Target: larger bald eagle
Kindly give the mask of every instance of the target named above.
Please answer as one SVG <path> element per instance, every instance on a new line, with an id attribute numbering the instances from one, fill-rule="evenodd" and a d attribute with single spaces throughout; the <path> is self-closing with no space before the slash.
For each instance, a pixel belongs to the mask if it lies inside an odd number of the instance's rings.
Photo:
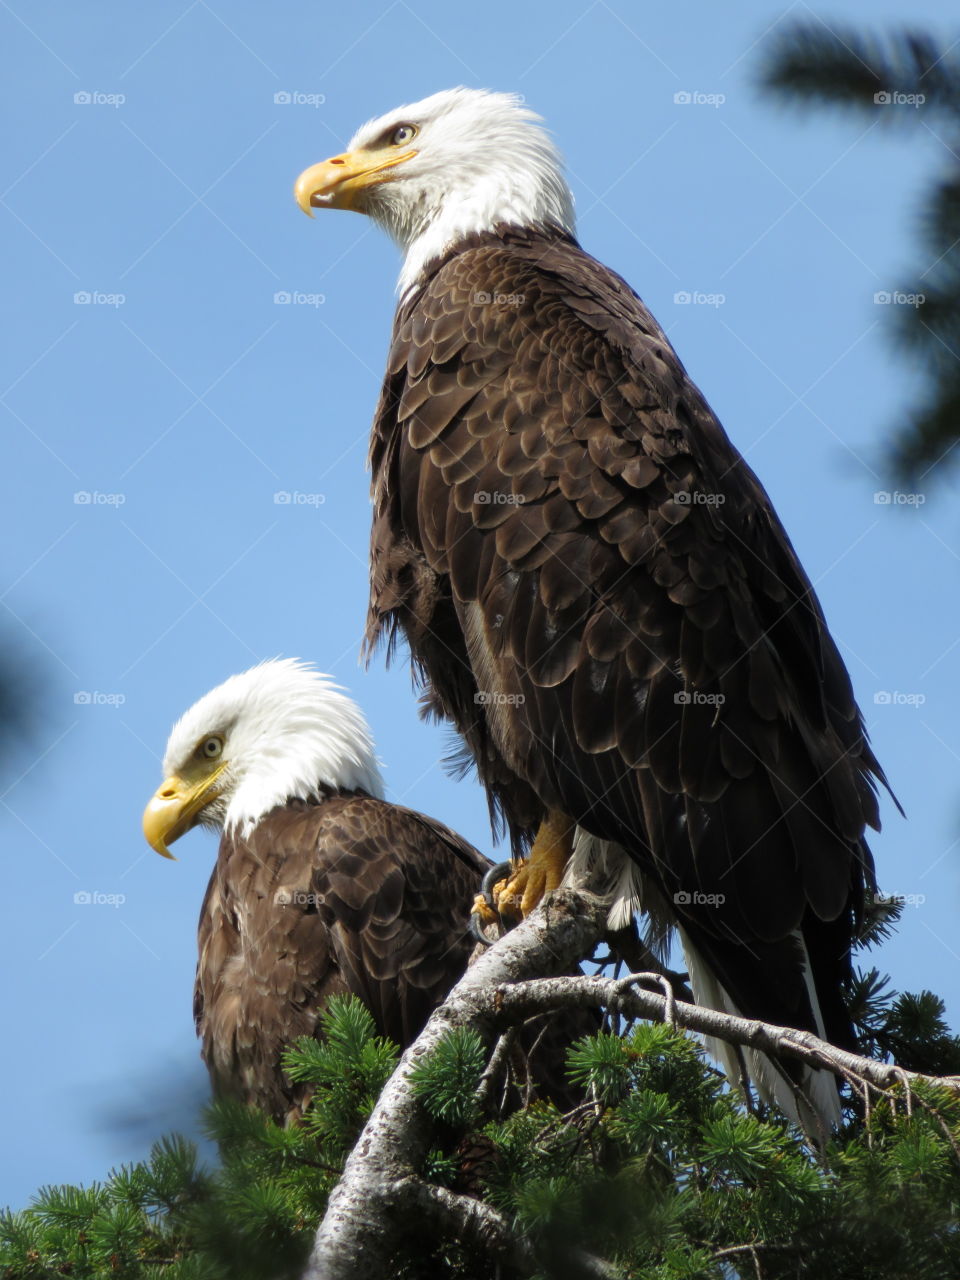
<path id="1" fill-rule="evenodd" d="M 868 744 L 849 678 L 814 592 L 763 488 L 725 433 L 650 312 L 623 280 L 580 248 L 558 152 L 532 112 L 513 96 L 457 88 L 392 112 L 361 127 L 346 152 L 303 172 L 295 187 L 302 208 L 348 208 L 368 214 L 394 237 L 404 253 L 399 303 L 371 447 L 374 507 L 368 646 L 405 636 L 432 709 L 459 729 L 497 812 L 506 816 L 516 847 L 533 846 L 513 883 L 526 911 L 563 876 L 605 875 L 616 926 L 640 905 L 658 930 L 678 925 L 697 999 L 717 1007 L 818 1032 L 841 1046 L 854 1038 L 841 995 L 856 921 L 874 873 L 864 828 L 879 826 L 875 784 L 886 780 Z M 797 1077 L 825 1122 L 837 1117 L 837 1089 L 822 1073 Z M 751 1069 L 797 1115 L 792 1085 L 754 1055 Z"/>
<path id="2" fill-rule="evenodd" d="M 281 1122 L 298 1116 L 306 1094 L 281 1071 L 281 1053 L 300 1035 L 315 1035 L 325 1003 L 334 994 L 357 994 L 372 1012 L 379 1033 L 407 1046 L 465 970 L 474 943 L 468 931 L 470 903 L 490 862 L 442 823 L 385 800 L 370 730 L 358 706 L 321 673 L 295 660 L 266 662 L 231 678 L 201 698 L 172 728 L 163 763 L 165 780 L 144 811 L 144 833 L 155 851 L 172 858 L 168 846 L 197 824 L 223 832 L 218 855 L 201 910 L 194 1010 L 203 1053 L 215 1090 L 255 1104 Z"/>

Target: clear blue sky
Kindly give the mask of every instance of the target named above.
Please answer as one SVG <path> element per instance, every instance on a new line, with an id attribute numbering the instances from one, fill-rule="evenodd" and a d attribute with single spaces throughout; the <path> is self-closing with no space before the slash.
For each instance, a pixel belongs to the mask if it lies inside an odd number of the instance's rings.
<path id="1" fill-rule="evenodd" d="M 949 488 L 915 508 L 875 504 L 882 436 L 910 400 L 912 377 L 889 349 L 875 292 L 896 288 L 909 264 L 917 185 L 945 163 L 944 145 L 930 132 L 910 142 L 875 125 L 781 112 L 753 90 L 760 40 L 786 14 L 809 17 L 807 6 L 529 2 L 279 3 L 13 4 L 0 9 L 3 48 L 5 329 L 0 365 L 4 409 L 0 621 L 7 639 L 35 655 L 49 689 L 41 726 L 2 794 L 4 1024 L 0 1127 L 8 1154 L 0 1201 L 21 1205 L 40 1183 L 96 1178 L 172 1123 L 181 1091 L 203 1083 L 190 1018 L 196 917 L 216 848 L 212 837 L 194 832 L 167 864 L 143 846 L 139 813 L 156 785 L 168 727 L 187 704 L 232 672 L 275 654 L 312 658 L 351 688 L 373 722 L 392 797 L 436 815 L 489 849 L 485 804 L 475 785 L 443 776 L 444 733 L 419 724 L 405 667 L 362 674 L 356 661 L 366 599 L 367 496 L 366 439 L 386 351 L 398 258 L 391 244 L 356 214 L 301 215 L 290 190 L 301 169 L 339 150 L 363 119 L 457 83 L 521 92 L 545 116 L 567 154 L 584 246 L 626 276 L 653 308 L 737 444 L 764 481 L 820 594 L 882 759 L 910 817 L 902 822 L 888 803 L 875 850 L 886 890 L 924 896 L 880 958 L 902 987 L 933 986 L 960 1021 L 958 954 L 957 514 Z M 897 23 L 902 5 L 834 2 L 830 18 Z M 947 32 L 954 6 L 918 0 L 910 18 Z M 679 292 L 725 295 L 722 305 L 674 302 Z M 323 495 L 323 502 L 275 504 L 276 491 Z M 724 95 L 721 105 L 674 102 L 676 93 Z M 874 703 L 878 691 L 924 696 L 911 702 Z M 116 1121 L 132 1108 L 148 1118 L 138 1131 Z M 319 302 L 274 303 L 282 292 L 323 296 Z M 114 896 L 114 904 L 74 902 L 78 892 Z"/>

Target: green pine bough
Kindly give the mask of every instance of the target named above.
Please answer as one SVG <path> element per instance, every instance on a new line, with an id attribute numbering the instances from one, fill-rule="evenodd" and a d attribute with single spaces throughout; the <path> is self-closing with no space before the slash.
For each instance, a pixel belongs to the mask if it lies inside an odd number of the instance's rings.
<path id="1" fill-rule="evenodd" d="M 565 1115 L 541 1101 L 498 1117 L 481 1086 L 488 1053 L 475 1029 L 453 1027 L 412 1071 L 413 1091 L 433 1126 L 433 1141 L 398 1200 L 410 1211 L 391 1251 L 390 1274 L 400 1279 L 589 1274 L 669 1280 L 730 1276 L 937 1277 L 960 1274 L 960 1098 L 954 1090 L 919 1080 L 876 1093 L 868 1109 L 850 1092 L 845 1128 L 819 1153 L 780 1115 L 745 1103 L 726 1087 L 691 1036 L 674 1025 L 637 1021 L 619 1035 L 604 1031 L 569 1047 L 567 1076 L 584 1091 L 584 1103 Z M 157 1142 L 148 1161 L 113 1172 L 102 1184 L 44 1188 L 28 1208 L 0 1220 L 0 1274 L 9 1280 L 59 1276 L 183 1280 L 274 1280 L 301 1275 L 331 1191 L 399 1056 L 397 1047 L 376 1036 L 370 1015 L 355 998 L 334 999 L 324 1017 L 324 1042 L 301 1041 L 285 1057 L 288 1074 L 315 1089 L 303 1126 L 286 1130 L 243 1106 L 221 1100 L 207 1110 L 207 1129 L 221 1151 L 217 1168 L 202 1169 L 193 1146 L 177 1136 Z M 862 1006 L 878 1062 L 895 1042 L 901 1062 L 957 1070 L 960 1052 L 934 995 L 896 995 L 873 972 L 860 979 Z"/>

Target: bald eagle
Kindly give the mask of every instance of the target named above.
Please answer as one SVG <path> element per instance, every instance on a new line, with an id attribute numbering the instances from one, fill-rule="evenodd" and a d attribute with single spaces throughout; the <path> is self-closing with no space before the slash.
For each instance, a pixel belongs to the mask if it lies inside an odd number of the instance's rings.
<path id="1" fill-rule="evenodd" d="M 215 1091 L 255 1104 L 282 1123 L 298 1116 L 307 1096 L 304 1087 L 292 1084 L 281 1071 L 281 1053 L 300 1035 L 315 1035 L 326 1002 L 333 994 L 357 994 L 372 1012 L 378 1031 L 406 1047 L 465 970 L 474 944 L 468 929 L 470 906 L 489 861 L 442 823 L 385 800 L 370 730 L 358 706 L 325 675 L 294 659 L 265 662 L 231 678 L 201 698 L 172 728 L 163 763 L 165 780 L 144 810 L 144 834 L 154 850 L 170 858 L 168 846 L 197 824 L 222 832 L 218 856 L 201 909 L 194 1005 L 197 1032 Z"/>
<path id="2" fill-rule="evenodd" d="M 647 307 L 624 281 L 580 248 L 559 154 L 537 117 L 514 96 L 460 88 L 435 95 L 363 125 L 345 152 L 304 171 L 294 189 L 301 208 L 351 209 L 367 214 L 391 234 L 403 252 L 399 302 L 371 447 L 374 510 L 368 648 L 406 638 L 429 708 L 458 729 L 497 813 L 505 816 L 516 848 L 531 850 L 508 887 L 527 911 L 564 876 L 608 890 L 613 928 L 641 907 L 656 938 L 678 928 L 697 1000 L 714 1007 L 816 1032 L 840 1046 L 853 1046 L 853 1030 L 841 996 L 857 919 L 875 874 L 864 828 L 878 828 L 877 783 L 887 783 L 870 747 L 848 675 L 809 581 L 761 484 L 732 444 Z M 823 1073 L 791 1072 L 748 1053 L 751 1075 L 793 1115 L 829 1124 L 839 1114 L 836 1087 Z M 728 1075 L 740 1075 L 738 1063 L 720 1049 Z"/>

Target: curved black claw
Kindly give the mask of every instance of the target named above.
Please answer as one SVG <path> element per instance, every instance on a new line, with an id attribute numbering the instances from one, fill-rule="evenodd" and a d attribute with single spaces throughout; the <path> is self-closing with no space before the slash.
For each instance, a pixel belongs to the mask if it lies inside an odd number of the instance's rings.
<path id="1" fill-rule="evenodd" d="M 493 887 L 502 880 L 507 879 L 514 869 L 514 863 L 510 860 L 493 865 L 484 876 L 480 888 L 480 894 L 489 908 L 496 913 L 496 904 L 493 894 Z M 485 934 L 483 924 L 478 913 L 474 912 L 470 917 L 470 930 L 476 941 L 485 946 L 491 946 L 496 939 L 492 939 Z"/>

